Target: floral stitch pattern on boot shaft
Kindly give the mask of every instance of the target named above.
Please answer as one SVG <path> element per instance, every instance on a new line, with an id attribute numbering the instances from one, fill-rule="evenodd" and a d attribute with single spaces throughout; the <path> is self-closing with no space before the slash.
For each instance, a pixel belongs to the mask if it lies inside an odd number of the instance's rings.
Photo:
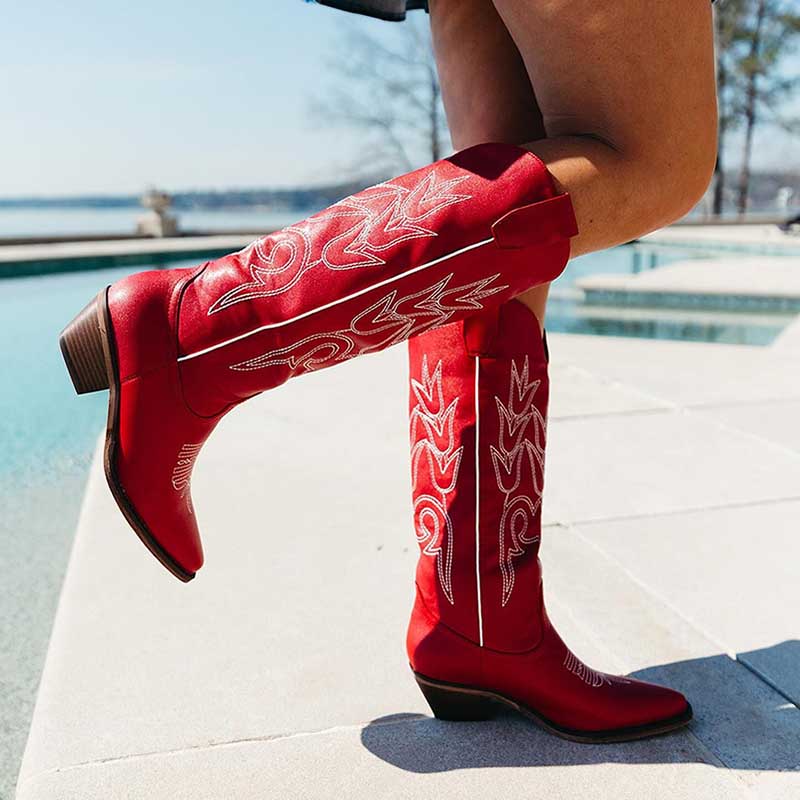
<path id="1" fill-rule="evenodd" d="M 78 392 L 109 387 L 109 416 L 104 467 L 115 500 L 135 533 L 166 568 L 182 580 L 191 580 L 203 562 L 199 531 L 189 503 L 191 468 L 199 450 L 222 417 L 239 404 L 298 375 L 387 347 L 501 304 L 533 286 L 550 282 L 564 270 L 576 225 L 569 195 L 559 194 L 545 165 L 530 152 L 509 144 L 485 143 L 358 193 L 281 232 L 261 237 L 243 250 L 210 261 L 198 268 L 150 271 L 127 276 L 98 294 L 61 334 L 61 349 Z M 431 576 L 421 575 L 431 600 L 449 608 L 432 558 L 426 557 Z M 456 580 L 455 568 L 443 585 L 467 609 L 474 587 L 468 580 Z M 444 376 L 444 390 L 463 396 L 457 413 L 464 416 L 471 397 L 456 374 Z M 441 492 L 423 477 L 424 492 L 441 501 Z M 467 499 L 454 490 L 445 502 L 459 506 Z M 522 562 L 516 561 L 517 581 L 521 584 Z"/>
<path id="2" fill-rule="evenodd" d="M 529 361 L 526 355 L 521 371 L 512 359 L 509 391 L 507 404 L 495 395 L 495 400 L 499 421 L 499 434 L 497 446 L 492 445 L 490 449 L 498 489 L 504 496 L 502 514 L 499 527 L 499 552 L 503 586 L 502 605 L 506 606 L 511 596 L 515 582 L 514 559 L 524 555 L 526 546 L 539 541 L 538 529 L 535 523 L 542 501 L 546 428 L 546 421 L 533 401 L 541 384 L 540 380 L 529 380 Z"/>
<path id="3" fill-rule="evenodd" d="M 237 371 L 253 371 L 276 365 L 288 365 L 293 373 L 311 371 L 364 354 L 381 350 L 432 329 L 445 325 L 456 313 L 483 308 L 482 300 L 508 288 L 504 285 L 492 286 L 499 274 L 465 285 L 448 288 L 454 276 L 452 272 L 432 286 L 410 295 L 398 297 L 397 291 L 392 291 L 357 315 L 348 328 L 328 333 L 314 334 L 287 346 L 232 365 L 231 369 Z"/>
<path id="4" fill-rule="evenodd" d="M 463 454 L 463 446 L 455 447 L 454 421 L 459 398 L 455 398 L 445 406 L 442 378 L 442 363 L 440 359 L 431 375 L 426 355 L 422 362 L 422 373 L 419 380 L 412 378 L 411 385 L 418 402 L 411 414 L 410 421 L 412 489 L 416 493 L 421 468 L 427 470 L 426 475 L 438 493 L 438 497 L 428 494 L 414 495 L 414 520 L 416 537 L 424 555 L 435 558 L 441 589 L 449 602 L 454 605 L 451 576 L 453 553 L 453 525 L 447 509 L 447 498 L 456 486 Z"/>
<path id="5" fill-rule="evenodd" d="M 302 224 L 258 239 L 238 253 L 242 263 L 248 264 L 251 280 L 227 292 L 210 307 L 208 314 L 214 314 L 237 303 L 281 294 L 294 286 L 308 272 L 319 265 L 333 271 L 382 266 L 387 262 L 379 255 L 410 239 L 437 236 L 436 229 L 421 224 L 446 207 L 472 199 L 471 195 L 454 193 L 457 186 L 467 180 L 466 176 L 447 180 L 439 178 L 436 170 L 432 170 L 412 189 L 390 183 L 382 183 L 360 194 L 343 199 L 324 212 L 311 217 Z M 336 237 L 326 240 L 314 235 L 314 229 L 337 218 L 352 219 L 352 225 Z"/>

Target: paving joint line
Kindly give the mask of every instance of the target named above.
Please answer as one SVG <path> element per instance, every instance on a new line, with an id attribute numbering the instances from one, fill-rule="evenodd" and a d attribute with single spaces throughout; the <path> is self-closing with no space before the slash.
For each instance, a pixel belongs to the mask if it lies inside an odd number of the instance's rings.
<path id="1" fill-rule="evenodd" d="M 213 742 L 163 750 L 154 750 L 96 759 L 43 770 L 25 778 L 22 783 L 27 784 L 47 776 L 88 768 L 161 756 L 172 756 L 251 744 L 279 742 L 299 738 L 328 735 L 363 729 L 367 726 L 378 727 L 389 727 L 432 719 L 425 715 L 419 714 L 395 720 L 361 722 L 347 725 L 342 725 L 321 729 L 297 731 Z"/>
<path id="2" fill-rule="evenodd" d="M 762 683 L 767 686 L 789 702 L 800 712 L 800 706 L 782 691 L 778 689 L 758 671 L 745 662 L 739 659 L 738 654 L 696 620 L 688 616 L 659 592 L 654 589 L 637 576 L 618 559 L 592 539 L 573 526 L 567 525 L 568 530 L 585 544 L 599 554 L 616 567 L 632 582 L 653 599 L 669 610 L 696 632 L 717 648 L 734 662 L 752 674 Z"/>
<path id="3" fill-rule="evenodd" d="M 795 457 L 800 457 L 800 453 L 797 449 L 780 444 L 774 441 L 723 422 L 716 417 L 701 413 L 708 407 L 701 403 L 680 404 L 639 388 L 633 385 L 617 379 L 609 380 L 604 379 L 591 370 L 571 362 L 566 363 L 576 371 L 592 378 L 610 387 L 621 388 L 650 402 L 660 405 L 662 409 L 655 409 L 651 411 L 665 411 L 669 410 L 700 418 L 724 431 L 737 434 L 756 441 L 768 447 L 791 455 Z M 771 401 L 750 401 L 754 404 Z M 636 411 L 627 413 L 632 415 Z M 724 404 L 718 407 L 725 408 Z M 740 405 L 748 405 L 747 402 Z M 740 404 L 731 404 L 735 406 Z"/>
<path id="4" fill-rule="evenodd" d="M 774 498 L 767 498 L 748 501 L 714 504 L 703 506 L 690 506 L 678 509 L 674 509 L 652 512 L 614 515 L 606 517 L 592 517 L 568 519 L 557 519 L 547 522 L 543 527 L 554 526 L 570 527 L 572 525 L 594 525 L 603 523 L 655 519 L 662 517 L 677 516 L 684 514 L 691 514 L 730 509 L 740 509 L 765 505 L 778 505 L 784 503 L 800 502 L 800 494 Z"/>

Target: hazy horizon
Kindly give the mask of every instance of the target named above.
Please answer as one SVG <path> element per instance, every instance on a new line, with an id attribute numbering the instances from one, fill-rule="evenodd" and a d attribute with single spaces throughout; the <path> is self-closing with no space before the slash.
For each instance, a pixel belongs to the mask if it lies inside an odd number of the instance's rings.
<path id="1" fill-rule="evenodd" d="M 356 131 L 323 125 L 308 112 L 313 95 L 322 91 L 327 61 L 334 55 L 346 24 L 360 24 L 390 40 L 400 32 L 400 25 L 359 18 L 299 0 L 274 0 L 269 4 L 240 0 L 224 5 L 200 0 L 189 11 L 152 0 L 121 8 L 94 0 L 79 0 L 66 6 L 47 0 L 40 4 L 15 4 L 6 9 L 0 39 L 5 67 L 0 74 L 0 94 L 7 110 L 0 132 L 0 198 L 136 195 L 152 184 L 171 192 L 300 187 L 331 184 L 350 179 L 364 138 Z M 799 165 L 797 140 L 774 129 L 763 128 L 757 137 L 753 166 L 760 171 Z M 726 147 L 727 167 L 736 166 L 740 145 L 737 136 Z M 424 23 L 424 14 L 411 15 Z"/>

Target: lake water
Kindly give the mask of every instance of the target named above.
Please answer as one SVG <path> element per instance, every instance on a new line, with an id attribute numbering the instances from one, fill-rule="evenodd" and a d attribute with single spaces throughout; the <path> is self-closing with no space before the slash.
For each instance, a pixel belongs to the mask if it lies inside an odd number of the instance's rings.
<path id="1" fill-rule="evenodd" d="M 135 208 L 113 209 L 82 209 L 0 208 L 0 238 L 10 237 L 106 234 L 130 234 L 135 231 L 137 219 L 145 210 Z M 283 227 L 308 215 L 303 211 L 281 212 L 253 208 L 225 211 L 182 211 L 177 214 L 181 228 L 188 231 L 266 231 Z"/>

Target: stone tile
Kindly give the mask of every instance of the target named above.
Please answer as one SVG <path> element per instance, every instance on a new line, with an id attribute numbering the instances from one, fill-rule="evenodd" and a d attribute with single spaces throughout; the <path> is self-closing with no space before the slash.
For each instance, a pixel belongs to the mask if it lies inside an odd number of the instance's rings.
<path id="1" fill-rule="evenodd" d="M 800 297 L 800 273 L 795 260 L 782 257 L 736 255 L 727 258 L 691 259 L 634 274 L 596 274 L 577 279 L 576 285 L 591 295 L 616 294 L 625 302 L 628 294 L 640 302 L 657 302 L 660 296 L 662 304 L 679 303 L 689 304 L 692 299 L 704 298 L 708 303 L 715 299 L 725 305 L 726 300 L 733 300 L 732 309 L 741 308 L 743 301 L 749 301 L 752 306 L 797 309 L 797 302 Z"/>
<path id="2" fill-rule="evenodd" d="M 800 245 L 796 237 L 780 230 L 777 226 L 768 224 L 748 225 L 678 225 L 669 226 L 642 237 L 640 241 L 644 244 L 667 244 L 673 246 L 682 246 L 711 247 L 715 250 L 728 250 L 740 255 L 743 251 L 753 253 L 771 253 L 793 255 L 800 253 Z"/>
<path id="3" fill-rule="evenodd" d="M 404 648 L 405 627 L 413 598 L 413 574 L 417 550 L 411 524 L 406 425 L 386 429 L 385 419 L 370 410 L 372 403 L 393 408 L 390 379 L 336 407 L 336 425 L 330 425 L 327 387 L 335 371 L 306 377 L 306 394 L 317 399 L 300 424 L 295 396 L 279 392 L 248 404 L 225 421 L 199 459 L 195 483 L 196 509 L 203 528 L 207 564 L 190 585 L 179 584 L 148 556 L 119 515 L 95 465 L 54 631 L 25 762 L 43 770 L 139 752 L 195 747 L 213 742 L 355 723 L 402 708 L 422 710 L 425 704 L 408 670 Z M 353 377 L 355 387 L 365 375 L 363 365 Z"/>
<path id="4" fill-rule="evenodd" d="M 796 359 L 771 348 L 677 342 L 575 335 L 554 335 L 550 337 L 552 364 L 574 364 L 606 380 L 615 381 L 650 396 L 653 400 L 678 405 L 731 404 L 784 399 L 800 399 L 800 373 Z"/>
<path id="5" fill-rule="evenodd" d="M 282 736 L 117 759 L 101 764 L 80 765 L 54 774 L 28 774 L 17 799 L 110 797 L 122 791 L 131 799 L 190 798 L 201 800 L 228 796 L 243 800 L 267 796 L 307 798 L 352 797 L 395 798 L 484 796 L 491 799 L 526 794 L 533 785 L 545 797 L 682 798 L 686 796 L 788 798 L 798 787 L 799 775 L 790 771 L 797 714 L 774 708 L 775 694 L 751 673 L 718 652 L 689 625 L 658 603 L 576 533 L 548 528 L 543 551 L 553 618 L 578 653 L 603 669 L 636 669 L 638 674 L 674 684 L 691 694 L 699 717 L 691 729 L 649 741 L 620 745 L 590 747 L 559 741 L 512 715 L 482 724 L 449 724 L 418 716 L 418 709 L 399 700 L 392 712 L 365 725 L 327 730 L 310 729 Z"/>
<path id="6" fill-rule="evenodd" d="M 534 796 L 560 799 L 613 797 L 617 800 L 639 800 L 643 797 L 674 800 L 703 796 L 704 800 L 725 800 L 751 797 L 746 786 L 736 775 L 703 763 L 703 749 L 682 738 L 677 748 L 675 735 L 624 745 L 581 746 L 552 738 L 518 718 L 506 717 L 490 723 L 444 723 L 433 720 L 378 720 L 364 728 L 305 734 L 269 741 L 255 741 L 125 759 L 36 776 L 20 786 L 17 800 L 70 800 L 117 797 L 133 800 L 196 800 L 287 798 L 294 800 L 329 800 L 333 798 L 363 798 L 371 800 L 480 797 L 489 800 Z"/>
<path id="7" fill-rule="evenodd" d="M 667 413 L 615 416 L 554 421 L 549 427 L 547 492 L 545 507 L 548 522 L 571 521 L 669 513 L 677 511 L 800 496 L 800 458 L 770 443 L 754 441 L 752 437 L 712 425 L 704 416 L 677 411 Z"/>
<path id="8" fill-rule="evenodd" d="M 758 789 L 757 797 L 780 797 L 781 779 L 772 784 L 777 794 L 761 792 L 761 773 L 790 773 L 795 791 L 800 791 L 800 710 L 744 666 L 733 659 L 668 601 L 681 592 L 684 586 L 678 580 L 665 601 L 596 545 L 590 528 L 575 529 L 548 529 L 543 548 L 546 598 L 556 598 L 554 618 L 559 626 L 568 614 L 578 629 L 578 640 L 566 639 L 578 654 L 591 662 L 593 653 L 587 651 L 588 643 L 611 652 L 621 671 L 684 691 L 694 708 L 695 718 L 688 731 L 720 762 L 738 773 L 743 781 Z M 758 634 L 752 634 L 750 641 L 758 642 Z M 608 661 L 597 666 L 606 670 Z"/>
<path id="9" fill-rule="evenodd" d="M 664 409 L 667 405 L 639 392 L 632 388 L 570 364 L 562 364 L 554 363 L 550 369 L 551 394 L 549 408 L 549 416 L 551 420 L 580 416 L 607 414 L 616 414 Z"/>
<path id="10" fill-rule="evenodd" d="M 794 450 L 800 453 L 800 400 L 751 404 L 740 406 L 724 406 L 699 410 L 699 413 L 707 414 L 709 418 L 729 427 L 746 432 Z"/>
<path id="11" fill-rule="evenodd" d="M 405 664 L 404 629 L 412 595 L 416 547 L 411 530 L 407 446 L 405 352 L 400 348 L 305 378 L 244 406 L 225 420 L 198 463 L 195 489 L 209 562 L 192 584 L 180 585 L 149 557 L 119 517 L 95 464 L 55 626 L 21 778 L 18 800 L 117 798 L 249 798 L 514 796 L 591 797 L 756 797 L 772 800 L 798 794 L 799 711 L 750 669 L 728 657 L 673 600 L 686 586 L 676 561 L 711 568 L 702 524 L 671 540 L 675 551 L 663 556 L 667 530 L 651 538 L 651 549 L 665 562 L 663 584 L 639 576 L 637 563 L 621 566 L 597 526 L 546 530 L 543 553 L 552 615 L 578 654 L 602 669 L 632 671 L 686 690 L 697 710 L 693 728 L 649 742 L 594 748 L 563 743 L 510 716 L 488 724 L 458 726 L 432 721 Z M 749 502 L 783 496 L 797 487 L 797 458 L 781 449 L 714 426 L 705 415 L 630 408 L 631 396 L 614 377 L 595 371 L 612 391 L 603 398 L 608 416 L 553 420 L 549 481 L 561 519 L 675 512 L 691 506 Z M 783 676 L 795 652 L 754 636 L 748 620 L 738 647 L 753 668 Z M 732 579 L 754 561 L 751 550 L 727 546 Z M 787 526 L 774 541 L 774 554 L 790 566 Z M 775 571 L 771 580 L 784 585 L 784 572 Z"/>
<path id="12" fill-rule="evenodd" d="M 632 520 L 621 520 L 584 525 L 580 528 L 587 538 L 628 572 L 704 632 L 725 651 L 738 654 L 787 695 L 800 701 L 800 585 L 797 574 L 800 552 L 797 521 L 800 517 L 800 502 L 796 501 Z"/>
<path id="13" fill-rule="evenodd" d="M 239 249 L 252 241 L 255 235 L 221 234 L 208 236 L 118 240 L 7 245 L 0 248 L 0 263 L 106 257 L 169 253 L 176 254 L 218 250 L 222 251 Z"/>
<path id="14" fill-rule="evenodd" d="M 794 638 L 755 650 L 745 651 L 737 653 L 737 659 L 750 668 L 758 675 L 779 691 L 794 705 L 800 707 L 800 639 Z M 795 603 L 795 609 L 799 604 Z"/>
<path id="15" fill-rule="evenodd" d="M 800 315 L 798 315 L 781 333 L 773 343 L 771 347 L 771 350 L 783 357 L 792 357 L 796 360 L 800 359 Z"/>

